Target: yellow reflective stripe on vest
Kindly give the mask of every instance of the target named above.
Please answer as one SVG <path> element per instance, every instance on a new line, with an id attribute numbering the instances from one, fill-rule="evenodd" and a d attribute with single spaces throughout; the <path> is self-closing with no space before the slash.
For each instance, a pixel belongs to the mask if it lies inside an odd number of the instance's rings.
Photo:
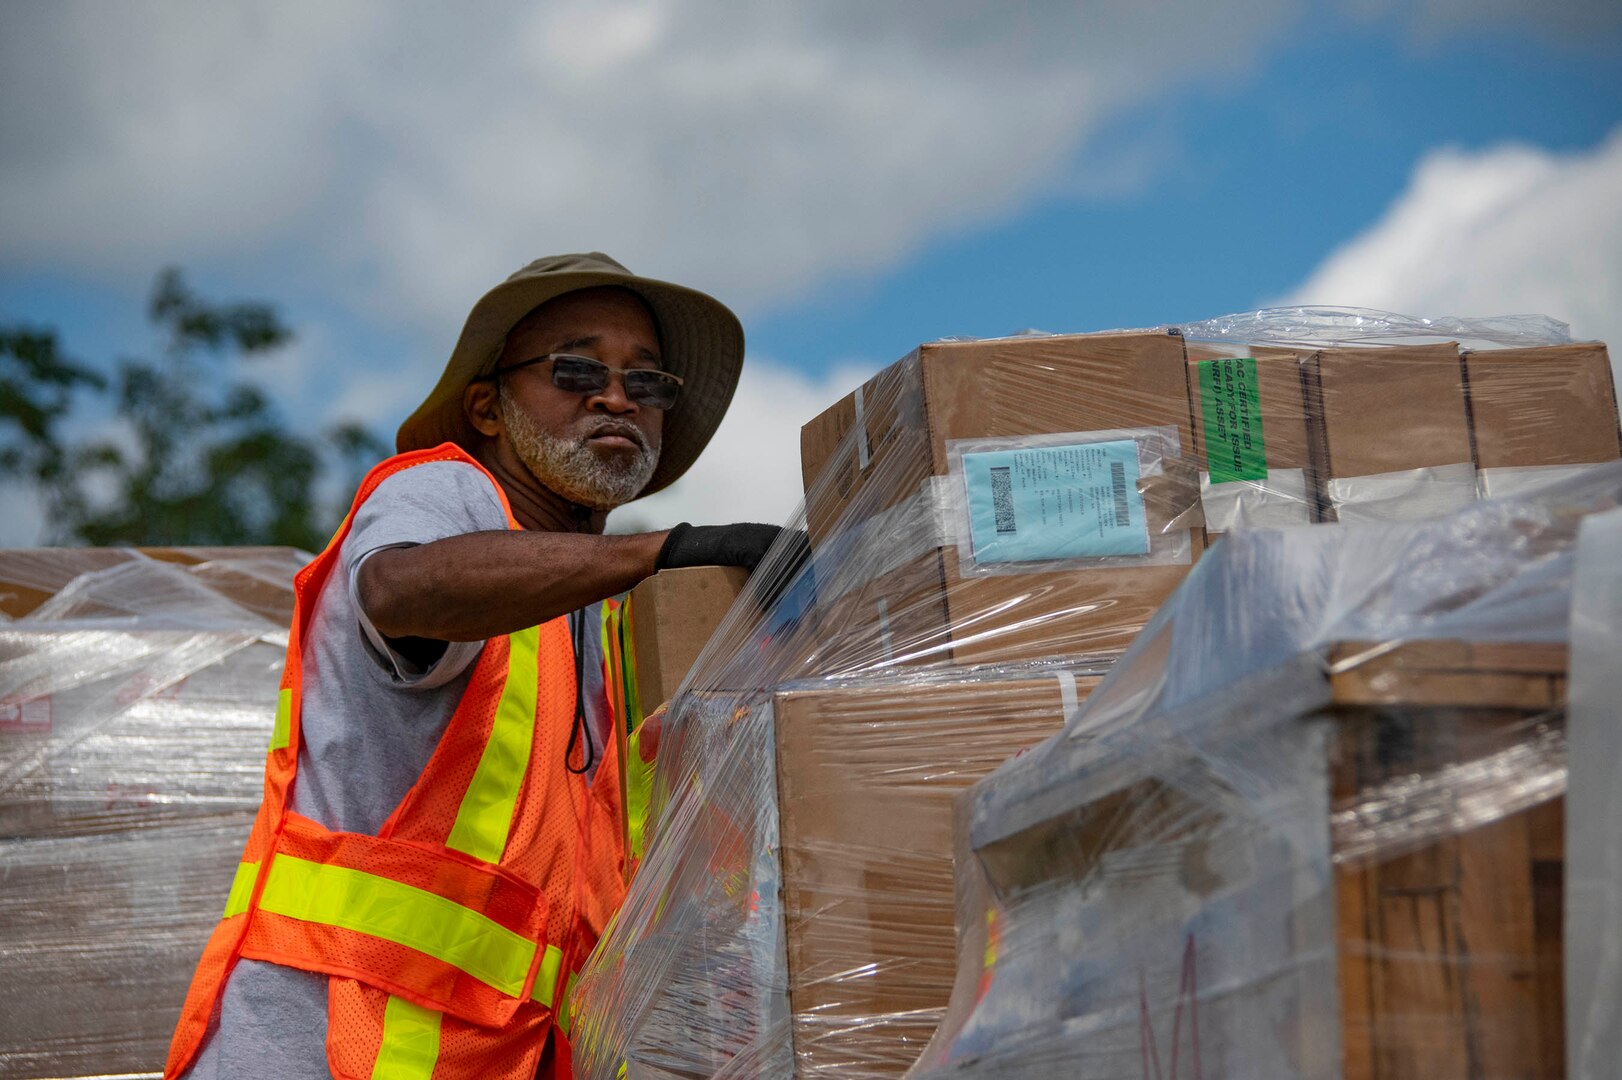
<path id="1" fill-rule="evenodd" d="M 288 688 L 279 691 L 273 731 L 268 750 L 273 751 L 288 747 L 291 740 L 291 724 L 292 690 Z"/>
<path id="2" fill-rule="evenodd" d="M 499 862 L 507 841 L 530 756 L 537 708 L 539 627 L 534 627 L 509 635 L 509 655 L 505 687 L 495 713 L 492 730 L 446 843 L 450 847 L 491 863 Z"/>
<path id="3" fill-rule="evenodd" d="M 265 912 L 367 934 L 417 950 L 454 967 L 508 995 L 520 994 L 537 945 L 476 911 L 422 889 L 350 868 L 326 865 L 281 854 L 273 860 L 258 906 Z"/>
<path id="4" fill-rule="evenodd" d="M 244 862 L 238 864 L 222 918 L 229 918 L 247 911 L 256 877 L 260 866 L 260 862 Z"/>
<path id="5" fill-rule="evenodd" d="M 390 995 L 386 1003 L 381 1044 L 371 1075 L 371 1080 L 429 1080 L 434 1070 L 440 1050 L 440 1030 L 442 1013 L 419 1006 L 404 999 Z"/>
<path id="6" fill-rule="evenodd" d="M 532 999 L 549 1008 L 553 1006 L 559 974 L 561 970 L 563 955 L 561 949 L 553 945 L 547 945 L 532 989 Z"/>
<path id="7" fill-rule="evenodd" d="M 608 683 L 617 691 L 615 719 L 628 734 L 624 755 L 620 763 L 627 848 L 631 857 L 640 860 L 644 854 L 646 821 L 651 800 L 653 765 L 642 760 L 640 735 L 644 715 L 635 660 L 636 654 L 632 597 L 628 596 L 611 612 L 606 602 L 603 609 L 603 649 L 610 669 Z"/>

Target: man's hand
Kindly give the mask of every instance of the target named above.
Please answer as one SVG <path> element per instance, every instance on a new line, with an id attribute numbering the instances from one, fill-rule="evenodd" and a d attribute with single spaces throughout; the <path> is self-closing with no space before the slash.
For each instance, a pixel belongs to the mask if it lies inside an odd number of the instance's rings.
<path id="1" fill-rule="evenodd" d="M 651 763 L 656 759 L 665 719 L 668 713 L 670 702 L 665 702 L 643 720 L 637 727 L 637 747 L 640 758 L 644 763 Z"/>
<path id="2" fill-rule="evenodd" d="M 717 526 L 694 526 L 682 522 L 671 529 L 658 555 L 656 565 L 659 570 L 699 566 L 738 566 L 754 571 L 783 530 L 775 525 L 748 523 Z"/>

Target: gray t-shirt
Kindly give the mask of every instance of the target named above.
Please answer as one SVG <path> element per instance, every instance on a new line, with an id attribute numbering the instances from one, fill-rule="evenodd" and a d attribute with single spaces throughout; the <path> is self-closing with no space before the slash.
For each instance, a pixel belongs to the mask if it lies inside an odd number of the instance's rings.
<path id="1" fill-rule="evenodd" d="M 403 470 L 384 481 L 361 507 L 340 550 L 339 565 L 320 594 L 304 646 L 301 742 L 290 808 L 334 830 L 376 834 L 422 772 L 464 692 L 482 642 L 452 643 L 438 660 L 424 668 L 391 649 L 360 608 L 354 587 L 358 568 L 367 556 L 387 548 L 420 544 L 470 532 L 506 529 L 506 515 L 490 480 L 464 462 L 434 462 Z M 329 1076 L 325 1047 L 327 1028 L 327 976 L 244 958 L 230 975 L 202 1048 L 188 1075 L 195 1080 L 294 1080 Z M 604 747 L 610 723 L 602 676 L 600 605 L 593 605 L 585 614 L 582 694 L 597 749 Z"/>

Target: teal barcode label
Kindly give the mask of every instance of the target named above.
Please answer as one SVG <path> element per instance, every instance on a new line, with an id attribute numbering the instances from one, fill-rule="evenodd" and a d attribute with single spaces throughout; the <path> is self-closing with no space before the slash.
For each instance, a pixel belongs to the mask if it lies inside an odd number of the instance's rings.
<path id="1" fill-rule="evenodd" d="M 1133 439 L 1116 439 L 1099 442 L 1026 447 L 966 453 L 962 457 L 974 558 L 977 563 L 988 564 L 1148 555 L 1150 548 L 1143 498 L 1137 487 L 1140 478 L 1138 447 Z"/>
<path id="2" fill-rule="evenodd" d="M 1213 484 L 1242 480 L 1266 479 L 1267 470 L 1255 358 L 1202 360 L 1197 364 L 1208 474 Z"/>

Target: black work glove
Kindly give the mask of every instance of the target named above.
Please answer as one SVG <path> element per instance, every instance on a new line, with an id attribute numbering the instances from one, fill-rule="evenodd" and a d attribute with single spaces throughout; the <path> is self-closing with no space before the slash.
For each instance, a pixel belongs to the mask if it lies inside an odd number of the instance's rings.
<path id="1" fill-rule="evenodd" d="M 753 572 L 783 530 L 775 525 L 748 523 L 717 526 L 695 526 L 682 522 L 672 528 L 657 557 L 656 570 L 698 566 L 740 566 Z"/>

